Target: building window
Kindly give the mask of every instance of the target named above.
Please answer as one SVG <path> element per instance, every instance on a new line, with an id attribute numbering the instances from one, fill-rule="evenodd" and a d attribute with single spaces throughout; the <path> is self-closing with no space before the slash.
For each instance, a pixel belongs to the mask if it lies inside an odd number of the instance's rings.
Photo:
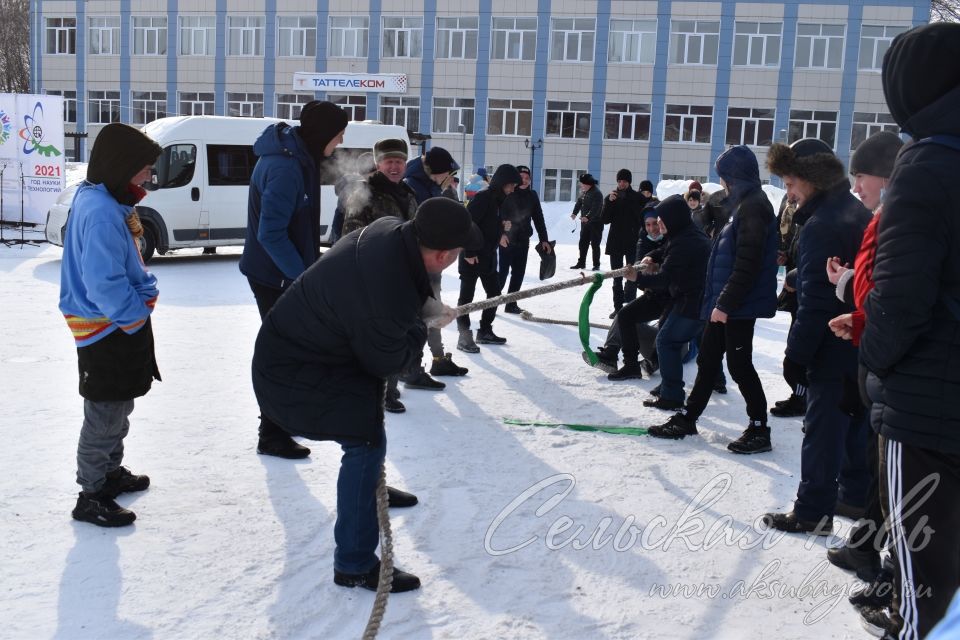
<path id="1" fill-rule="evenodd" d="M 726 145 L 742 145 L 767 147 L 772 144 L 774 127 L 775 109 L 729 107 L 726 134 Z"/>
<path id="2" fill-rule="evenodd" d="M 711 143 L 713 106 L 683 105 L 673 105 L 667 104 L 666 111 L 664 138 L 664 142 L 705 143 Z"/>
<path id="3" fill-rule="evenodd" d="M 587 172 L 583 170 L 559 169 L 544 169 L 544 178 L 543 201 L 554 201 L 567 202 L 575 200 L 577 197 L 576 185 L 580 176 Z"/>
<path id="4" fill-rule="evenodd" d="M 422 56 L 423 23 L 423 16 L 410 16 L 406 17 L 394 16 L 382 17 L 383 25 L 383 58 L 418 58 Z"/>
<path id="5" fill-rule="evenodd" d="M 743 22 L 737 21 L 735 27 L 734 57 L 733 64 L 737 66 L 760 66 L 775 67 L 779 66 L 782 35 L 782 23 L 778 22 L 771 23 L 761 22 Z"/>
<path id="6" fill-rule="evenodd" d="M 608 62 L 653 64 L 655 56 L 656 34 L 657 20 L 629 20 L 611 19 L 608 46 Z"/>
<path id="7" fill-rule="evenodd" d="M 166 92 L 162 91 L 156 92 L 144 92 L 134 91 L 132 94 L 132 123 L 141 125 L 146 124 L 160 118 L 166 117 Z"/>
<path id="8" fill-rule="evenodd" d="M 314 99 L 311 94 L 276 94 L 276 111 L 274 117 L 285 120 L 298 120 L 302 106 Z"/>
<path id="9" fill-rule="evenodd" d="M 232 17 L 228 16 L 228 55 L 235 56 L 264 56 L 264 16 L 244 16 Z"/>
<path id="10" fill-rule="evenodd" d="M 214 93 L 210 92 L 179 92 L 179 115 L 188 116 L 215 115 L 215 102 Z"/>
<path id="11" fill-rule="evenodd" d="M 855 150 L 862 142 L 875 133 L 882 131 L 888 131 L 897 134 L 901 132 L 893 117 L 885 113 L 854 112 L 851 138 L 850 151 Z"/>
<path id="12" fill-rule="evenodd" d="M 474 99 L 458 98 L 434 98 L 433 111 L 433 133 L 459 133 L 459 127 L 463 125 L 466 134 L 474 134 L 474 115 L 475 103 Z"/>
<path id="13" fill-rule="evenodd" d="M 315 16 L 283 16 L 277 18 L 277 55 L 283 57 L 316 57 L 317 30 L 317 22 Z"/>
<path id="14" fill-rule="evenodd" d="M 841 69 L 844 40 L 845 26 L 841 24 L 810 24 L 800 23 L 797 27 L 796 62 L 795 67 L 800 68 L 829 69 Z"/>
<path id="15" fill-rule="evenodd" d="M 437 18 L 436 47 L 436 59 L 476 59 L 478 47 L 478 27 L 479 19 L 475 17 L 460 17 L 456 18 Z"/>
<path id="16" fill-rule="evenodd" d="M 365 16 L 330 17 L 330 35 L 329 56 L 333 58 L 367 58 L 368 52 L 369 17 Z"/>
<path id="17" fill-rule="evenodd" d="M 788 134 L 788 144 L 804 138 L 818 138 L 828 144 L 831 148 L 835 148 L 835 139 L 838 113 L 833 111 L 790 110 L 790 116 Z"/>
<path id="18" fill-rule="evenodd" d="M 630 140 L 649 141 L 651 104 L 607 103 L 605 110 L 604 138 L 608 140 Z"/>
<path id="19" fill-rule="evenodd" d="M 487 135 L 494 135 L 530 136 L 532 129 L 532 112 L 533 104 L 532 100 L 488 99 L 488 124 Z"/>
<path id="20" fill-rule="evenodd" d="M 717 65 L 720 21 L 672 20 L 671 28 L 670 63 L 676 64 L 699 65 Z"/>
<path id="21" fill-rule="evenodd" d="M 258 118 L 263 117 L 263 93 L 239 93 L 227 92 L 227 115 L 237 117 L 254 117 Z"/>
<path id="22" fill-rule="evenodd" d="M 906 31 L 910 27 L 902 26 L 873 26 L 863 25 L 861 31 L 859 62 L 858 67 L 862 70 L 868 70 L 881 71 L 883 58 L 895 36 Z"/>
<path id="23" fill-rule="evenodd" d="M 367 98 L 365 95 L 328 95 L 327 99 L 337 105 L 349 114 L 351 121 L 362 121 L 366 120 Z M 417 114 L 417 120 L 419 120 L 419 111 Z"/>
<path id="24" fill-rule="evenodd" d="M 120 16 L 108 16 L 104 17 L 89 17 L 89 45 L 88 50 L 91 55 L 120 55 Z"/>
<path id="25" fill-rule="evenodd" d="M 65 123 L 77 123 L 77 100 L 76 91 L 56 90 L 45 90 L 46 95 L 53 95 L 62 96 L 63 100 L 63 118 Z"/>
<path id="26" fill-rule="evenodd" d="M 167 50 L 167 18 L 162 16 L 133 17 L 133 55 L 165 55 Z"/>
<path id="27" fill-rule="evenodd" d="M 571 102 L 547 101 L 546 135 L 564 138 L 589 138 L 591 107 L 590 102 Z"/>
<path id="28" fill-rule="evenodd" d="M 179 53 L 183 56 L 214 56 L 216 41 L 216 20 L 214 16 L 180 16 L 179 21 Z"/>
<path id="29" fill-rule="evenodd" d="M 120 98 L 119 91 L 88 91 L 88 122 L 91 124 L 106 124 L 116 122 L 120 122 Z"/>
<path id="30" fill-rule="evenodd" d="M 45 18 L 45 53 L 53 55 L 72 55 L 76 53 L 76 18 Z"/>
<path id="31" fill-rule="evenodd" d="M 380 103 L 380 119 L 383 124 L 387 124 L 403 126 L 409 130 L 414 131 L 419 128 L 420 112 L 420 102 L 419 97 L 393 96 L 381 96 Z"/>
<path id="32" fill-rule="evenodd" d="M 492 22 L 493 39 L 492 60 L 516 60 L 531 61 L 535 60 L 536 52 L 537 18 L 533 17 L 493 17 Z"/>
<path id="33" fill-rule="evenodd" d="M 552 18 L 551 23 L 551 61 L 591 62 L 594 58 L 594 47 L 596 24 L 595 18 Z"/>

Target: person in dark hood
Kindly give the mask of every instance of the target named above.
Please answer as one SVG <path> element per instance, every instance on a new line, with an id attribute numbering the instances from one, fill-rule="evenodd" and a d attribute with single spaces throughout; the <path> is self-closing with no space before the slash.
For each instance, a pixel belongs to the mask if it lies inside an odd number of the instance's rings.
<path id="1" fill-rule="evenodd" d="M 895 540 L 896 572 L 889 633 L 904 638 L 925 637 L 944 614 L 960 582 L 960 456 L 960 403 L 956 402 L 960 379 L 960 206 L 954 197 L 960 153 L 960 24 L 936 23 L 919 27 L 895 37 L 883 60 L 882 79 L 888 109 L 902 130 L 914 139 L 899 154 L 884 195 L 872 278 L 874 287 L 864 302 L 866 322 L 860 342 L 859 360 L 866 366 L 866 393 L 872 404 L 871 425 L 880 438 L 881 495 L 885 518 Z M 921 490 L 923 503 L 909 502 L 915 509 L 899 508 L 906 496 Z M 910 544 L 904 536 L 921 530 L 927 533 L 923 545 Z M 915 587 L 922 584 L 929 596 L 921 598 Z"/>
<path id="2" fill-rule="evenodd" d="M 579 181 L 581 193 L 575 204 L 571 217 L 574 221 L 579 213 L 580 217 L 579 260 L 570 269 L 585 269 L 585 262 L 588 248 L 592 249 L 593 271 L 600 271 L 600 245 L 603 233 L 602 213 L 603 203 L 603 198 L 597 186 L 597 181 L 590 173 L 580 176 Z"/>
<path id="3" fill-rule="evenodd" d="M 458 306 L 473 302 L 476 284 L 479 279 L 488 299 L 500 295 L 500 279 L 497 270 L 497 248 L 509 244 L 508 234 L 512 227 L 510 221 L 502 219 L 501 211 L 505 201 L 521 182 L 521 175 L 514 166 L 505 163 L 497 168 L 490 182 L 489 188 L 478 193 L 470 202 L 467 208 L 474 222 L 480 229 L 483 235 L 483 247 L 466 249 L 459 258 L 459 270 L 461 282 Z M 470 325 L 469 314 L 459 316 L 456 322 L 460 333 L 457 349 L 470 353 L 479 353 L 478 344 L 506 344 L 506 339 L 494 334 L 492 327 L 496 314 L 496 306 L 482 311 L 480 325 L 475 342 Z"/>
<path id="4" fill-rule="evenodd" d="M 302 107 L 299 126 L 291 126 L 285 122 L 269 125 L 254 143 L 254 152 L 258 157 L 250 182 L 248 202 L 248 217 L 244 248 L 239 264 L 240 271 L 246 276 L 262 320 L 283 293 L 319 256 L 320 230 L 320 167 L 342 141 L 349 117 L 341 108 L 330 102 L 312 101 Z M 309 455 L 309 449 L 298 444 L 285 432 L 262 415 L 257 453 L 286 458 L 302 458 Z"/>
<path id="5" fill-rule="evenodd" d="M 542 251 L 552 253 L 552 246 L 549 241 L 539 197 L 536 191 L 531 188 L 530 168 L 519 164 L 517 169 L 521 177 L 521 183 L 505 201 L 502 210 L 502 219 L 510 223 L 507 246 L 499 246 L 499 274 L 501 291 L 507 284 L 509 279 L 508 294 L 520 290 L 525 272 L 531 237 L 535 226 Z M 515 301 L 504 306 L 504 313 L 518 314 L 522 311 Z"/>
<path id="6" fill-rule="evenodd" d="M 716 160 L 716 170 L 728 195 L 727 205 L 732 213 L 731 218 L 714 240 L 708 263 L 700 319 L 706 322 L 700 346 L 696 381 L 683 409 L 664 424 L 650 429 L 650 435 L 665 438 L 679 438 L 697 433 L 696 422 L 705 409 L 714 389 L 725 353 L 729 371 L 745 399 L 749 423 L 741 437 L 727 446 L 730 451 L 741 454 L 759 453 L 771 450 L 765 395 L 752 361 L 753 337 L 757 318 L 773 318 L 776 308 L 777 242 L 776 221 L 772 207 L 761 187 L 757 158 L 749 148 L 741 145 L 729 148 Z"/>
<path id="7" fill-rule="evenodd" d="M 608 194 L 604 200 L 602 212 L 602 221 L 604 225 L 610 225 L 605 250 L 610 259 L 610 268 L 614 270 L 622 268 L 626 264 L 632 264 L 637 260 L 636 249 L 642 225 L 642 212 L 645 204 L 642 196 L 632 188 L 632 173 L 626 168 L 619 170 L 616 176 L 618 186 Z M 622 278 L 614 278 L 612 291 L 614 310 L 609 318 L 613 319 L 623 306 L 636 298 L 636 285 L 628 281 L 625 291 Z"/>
<path id="8" fill-rule="evenodd" d="M 831 533 L 834 513 L 859 515 L 866 503 L 869 476 L 866 469 L 867 419 L 862 406 L 856 401 L 857 349 L 832 334 L 828 322 L 851 306 L 838 300 L 826 274 L 826 265 L 831 256 L 852 264 L 872 215 L 852 193 L 844 166 L 826 143 L 814 138 L 798 140 L 791 145 L 775 144 L 769 149 L 767 165 L 771 173 L 783 179 L 788 198 L 799 205 L 793 219 L 800 227 L 798 244 L 796 289 L 798 304 L 796 319 L 789 332 L 782 373 L 795 395 L 807 397 L 801 460 L 801 476 L 793 511 L 766 514 L 763 519 L 772 528 L 793 533 L 804 532 L 825 535 Z"/>

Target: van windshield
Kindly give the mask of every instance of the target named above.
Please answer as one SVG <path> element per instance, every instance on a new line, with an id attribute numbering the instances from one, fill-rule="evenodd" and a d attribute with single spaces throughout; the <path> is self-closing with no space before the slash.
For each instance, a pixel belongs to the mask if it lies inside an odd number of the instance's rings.
<path id="1" fill-rule="evenodd" d="M 154 167 L 154 183 L 157 189 L 177 188 L 188 185 L 193 180 L 196 162 L 196 146 L 191 144 L 175 144 L 164 148 Z"/>

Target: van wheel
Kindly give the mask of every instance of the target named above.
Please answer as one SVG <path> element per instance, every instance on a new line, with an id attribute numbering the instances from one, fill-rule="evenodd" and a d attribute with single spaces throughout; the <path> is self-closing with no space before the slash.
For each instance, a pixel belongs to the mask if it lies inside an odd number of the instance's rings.
<path id="1" fill-rule="evenodd" d="M 138 248 L 143 261 L 145 264 L 149 262 L 155 253 L 156 245 L 156 235 L 151 226 L 144 223 L 143 228 L 143 234 L 137 241 Z"/>

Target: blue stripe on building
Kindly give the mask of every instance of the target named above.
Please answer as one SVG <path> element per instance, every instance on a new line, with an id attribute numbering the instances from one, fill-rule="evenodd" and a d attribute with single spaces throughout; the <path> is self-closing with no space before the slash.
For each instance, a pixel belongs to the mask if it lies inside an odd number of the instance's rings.
<path id="1" fill-rule="evenodd" d="M 369 21 L 367 73 L 374 74 L 379 72 L 381 48 L 381 22 L 382 0 L 369 0 Z M 367 93 L 367 110 L 368 118 L 377 118 L 379 109 L 379 95 L 375 93 Z"/>
<path id="2" fill-rule="evenodd" d="M 264 50 L 263 83 L 263 114 L 266 118 L 275 116 L 276 70 L 277 44 L 277 31 L 276 0 L 265 0 L 265 27 Z"/>
<path id="3" fill-rule="evenodd" d="M 329 0 L 317 0 L 317 46 L 314 71 L 316 73 L 322 73 L 326 71 L 326 67 L 328 48 L 329 14 Z M 324 92 L 315 92 L 315 99 L 325 99 L 326 93 Z"/>
<path id="4" fill-rule="evenodd" d="M 120 5 L 121 33 L 120 56 L 120 122 L 128 123 L 132 122 L 131 103 L 131 84 L 130 80 L 131 74 L 131 57 L 132 53 L 131 40 L 132 21 L 131 14 L 131 0 L 121 0 Z"/>
<path id="5" fill-rule="evenodd" d="M 435 52 L 437 0 L 425 0 L 423 12 L 423 27 L 420 100 L 421 105 L 419 131 L 429 134 L 432 130 L 432 104 L 434 93 L 434 73 L 435 65 L 434 60 Z"/>
<path id="6" fill-rule="evenodd" d="M 603 142 L 607 77 L 607 52 L 611 11 L 611 0 L 598 0 L 593 73 L 593 89 L 591 119 L 592 126 L 590 131 L 588 159 L 587 172 L 599 177 L 602 173 Z"/>
<path id="7" fill-rule="evenodd" d="M 545 118 L 547 103 L 547 92 L 549 60 L 549 41 L 551 10 L 551 0 L 538 0 L 538 14 L 536 56 L 534 68 L 533 111 L 530 142 L 546 138 L 545 125 Z M 537 154 L 535 150 L 531 155 L 531 166 L 532 188 L 542 192 L 543 188 L 543 172 L 536 169 Z M 540 158 L 542 164 L 544 151 L 540 148 Z"/>
<path id="8" fill-rule="evenodd" d="M 178 79 L 178 53 L 177 38 L 179 30 L 178 17 L 178 0 L 167 0 L 167 58 L 166 62 L 167 70 L 166 84 L 167 88 L 167 106 L 166 111 L 167 115 L 179 114 L 179 104 L 177 91 Z"/>
<path id="9" fill-rule="evenodd" d="M 669 59 L 669 47 L 671 19 L 671 0 L 658 0 L 657 9 L 658 18 L 655 63 L 653 76 L 650 132 L 646 174 L 650 179 L 655 181 L 659 178 L 661 171 L 663 144 L 663 138 L 665 123 L 665 108 L 667 73 L 667 67 Z"/>
<path id="10" fill-rule="evenodd" d="M 86 89 L 85 74 L 87 51 L 86 41 L 87 37 L 87 30 L 80 27 L 86 22 L 85 9 L 86 0 L 77 0 L 76 5 L 78 31 L 76 42 L 76 122 L 76 130 L 81 130 L 80 124 L 86 122 Z M 86 156 L 86 140 L 82 138 L 75 138 L 77 160 L 82 161 Z"/>
<path id="11" fill-rule="evenodd" d="M 492 0 L 480 0 L 479 9 L 478 55 L 475 78 L 475 108 L 474 129 L 471 160 L 474 170 L 484 165 L 486 142 L 487 112 L 489 89 L 489 74 L 492 45 L 491 35 L 492 25 Z"/>
<path id="12" fill-rule="evenodd" d="M 718 59 L 713 110 L 711 150 L 711 159 L 717 158 L 724 150 L 727 117 L 730 97 L 730 84 L 732 64 L 732 55 L 736 14 L 736 0 L 723 0 L 721 7 Z M 709 165 L 708 175 L 711 182 L 719 182 L 719 178 L 716 173 L 715 163 L 711 161 Z"/>
<path id="13" fill-rule="evenodd" d="M 855 107 L 858 70 L 858 60 L 863 11 L 862 0 L 856 0 L 848 8 L 845 49 L 844 55 L 836 139 L 836 153 L 846 167 L 850 154 L 850 146 L 853 114 Z"/>
<path id="14" fill-rule="evenodd" d="M 215 102 L 214 113 L 221 116 L 225 114 L 226 62 L 226 0 L 216 0 L 216 40 L 214 82 L 214 98 Z"/>

